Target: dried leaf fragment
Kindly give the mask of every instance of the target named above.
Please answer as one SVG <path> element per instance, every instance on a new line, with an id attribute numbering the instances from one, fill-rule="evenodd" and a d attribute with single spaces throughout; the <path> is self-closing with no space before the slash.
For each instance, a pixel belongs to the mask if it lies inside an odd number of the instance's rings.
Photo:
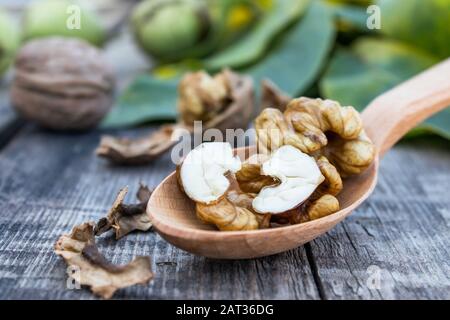
<path id="1" fill-rule="evenodd" d="M 290 96 L 280 90 L 274 83 L 267 79 L 262 81 L 262 95 L 260 109 L 262 110 L 266 108 L 276 108 L 283 112 L 288 104 L 291 100 Z"/>
<path id="2" fill-rule="evenodd" d="M 99 251 L 95 243 L 94 232 L 94 223 L 88 222 L 74 227 L 72 231 L 69 235 L 62 235 L 55 244 L 55 253 L 63 257 L 68 265 L 77 268 L 80 272 L 76 272 L 77 280 L 82 285 L 90 286 L 92 291 L 103 298 L 108 299 L 112 297 L 116 290 L 137 284 L 144 284 L 150 281 L 153 276 L 151 269 L 150 257 L 138 257 L 128 264 L 119 266 L 110 263 Z"/>
<path id="3" fill-rule="evenodd" d="M 123 201 L 128 191 L 127 187 L 121 189 L 106 217 L 103 218 L 98 221 L 95 227 L 95 235 L 101 235 L 111 229 L 115 229 L 116 239 L 120 239 L 122 237 L 135 230 L 146 231 L 150 229 L 152 225 L 150 218 L 146 212 L 146 207 L 151 194 L 151 192 L 148 187 L 141 184 L 136 196 L 140 202 L 136 204 L 124 204 Z"/>
<path id="4" fill-rule="evenodd" d="M 96 154 L 116 164 L 135 165 L 144 164 L 154 159 L 172 147 L 178 139 L 176 137 L 177 125 L 164 125 L 158 130 L 145 137 L 135 139 L 119 138 L 111 136 L 103 136 L 97 149 L 96 150 Z"/>

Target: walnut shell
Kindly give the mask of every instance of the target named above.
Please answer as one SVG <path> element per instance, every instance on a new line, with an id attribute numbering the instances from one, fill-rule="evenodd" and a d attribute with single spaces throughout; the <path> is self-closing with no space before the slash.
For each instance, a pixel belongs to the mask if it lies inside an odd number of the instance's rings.
<path id="1" fill-rule="evenodd" d="M 115 81 L 112 68 L 107 64 L 101 52 L 96 48 L 81 40 L 58 37 L 52 37 L 30 41 L 23 46 L 16 57 L 15 66 L 16 70 L 14 79 L 11 89 L 11 101 L 18 112 L 26 118 L 35 121 L 45 127 L 58 130 L 81 130 L 91 128 L 98 124 L 111 108 Z"/>
<path id="2" fill-rule="evenodd" d="M 251 77 L 241 75 L 230 70 L 226 69 L 212 77 L 203 71 L 186 74 L 180 82 L 179 89 L 179 98 L 177 103 L 180 114 L 180 122 L 189 130 L 193 130 L 194 121 L 203 121 L 203 130 L 214 128 L 219 130 L 224 133 L 229 129 L 246 129 L 249 123 L 254 109 L 254 94 L 253 81 Z"/>

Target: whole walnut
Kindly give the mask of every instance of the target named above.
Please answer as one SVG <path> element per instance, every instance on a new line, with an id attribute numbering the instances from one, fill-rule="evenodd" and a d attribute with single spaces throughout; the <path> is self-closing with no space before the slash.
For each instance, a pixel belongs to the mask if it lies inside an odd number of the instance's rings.
<path id="1" fill-rule="evenodd" d="M 18 112 L 26 118 L 34 121 L 47 128 L 58 130 L 84 130 L 96 126 L 111 108 L 115 81 L 112 68 L 105 62 L 105 58 L 98 49 L 81 40 L 58 37 L 51 37 L 31 41 L 27 43 L 20 49 L 15 62 L 15 75 L 11 90 L 11 101 Z"/>

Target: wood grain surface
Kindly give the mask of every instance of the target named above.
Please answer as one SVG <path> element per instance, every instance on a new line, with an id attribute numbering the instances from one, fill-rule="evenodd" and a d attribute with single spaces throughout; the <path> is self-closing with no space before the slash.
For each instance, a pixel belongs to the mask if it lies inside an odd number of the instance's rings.
<path id="1" fill-rule="evenodd" d="M 450 299 L 450 196 L 450 152 L 447 141 L 440 143 L 421 140 L 416 140 L 394 148 L 381 163 L 379 182 L 375 192 L 359 210 L 325 236 L 310 243 L 318 275 L 325 298 L 332 299 L 350 298 L 381 299 Z M 378 274 L 380 278 L 378 289 L 372 281 Z"/>
<path id="2" fill-rule="evenodd" d="M 379 184 L 373 196 L 351 216 L 326 235 L 305 246 L 271 257 L 242 261 L 220 261 L 194 256 L 171 246 L 154 233 L 134 233 L 116 242 L 110 234 L 99 239 L 100 248 L 114 263 L 125 263 L 137 255 L 148 255 L 152 256 L 155 278 L 149 286 L 137 286 L 119 291 L 115 298 L 163 298 L 260 299 L 425 298 L 449 298 L 449 251 L 450 201 L 448 195 L 450 176 L 450 153 L 447 144 L 440 146 L 415 140 L 415 143 L 400 145 L 387 155 L 381 166 Z M 88 290 L 66 290 L 65 263 L 53 253 L 53 244 L 60 234 L 69 232 L 72 226 L 87 220 L 96 220 L 106 212 L 118 190 L 125 185 L 130 185 L 130 195 L 135 192 L 140 181 L 153 187 L 174 168 L 168 154 L 148 167 L 111 167 L 93 154 L 99 137 L 98 133 L 76 135 L 52 133 L 28 126 L 0 152 L 0 236 L 0 298 L 93 299 Z M 372 273 L 370 266 L 381 269 L 381 289 L 370 289 L 366 283 Z"/>
<path id="3" fill-rule="evenodd" d="M 174 169 L 168 155 L 156 161 L 152 166 L 127 168 L 110 167 L 103 161 L 95 157 L 94 152 L 99 137 L 97 133 L 81 135 L 64 135 L 28 128 L 0 153 L 0 204 L 3 209 L 0 218 L 0 298 L 93 298 L 87 290 L 67 290 L 65 286 L 65 263 L 53 253 L 53 245 L 60 234 L 69 232 L 72 226 L 87 220 L 95 220 L 104 215 L 121 186 L 130 185 L 130 195 L 135 192 L 140 181 L 154 187 L 166 175 Z M 185 253 L 169 245 L 153 232 L 132 234 L 116 242 L 112 236 L 103 236 L 99 242 L 100 249 L 115 263 L 125 263 L 137 255 L 148 255 L 152 257 L 155 279 L 148 287 L 137 286 L 120 292 L 117 298 L 228 298 L 232 299 L 289 298 L 318 298 L 318 294 L 304 248 L 300 248 L 276 257 L 240 262 L 227 262 L 215 261 Z"/>

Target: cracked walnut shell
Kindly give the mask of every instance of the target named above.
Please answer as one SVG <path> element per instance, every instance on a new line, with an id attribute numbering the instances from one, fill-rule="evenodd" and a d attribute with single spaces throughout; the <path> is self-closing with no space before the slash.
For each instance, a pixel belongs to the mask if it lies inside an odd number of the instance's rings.
<path id="1" fill-rule="evenodd" d="M 253 82 L 251 77 L 241 75 L 226 69 L 212 76 L 203 71 L 188 73 L 182 78 L 178 87 L 179 96 L 177 104 L 180 115 L 180 120 L 181 124 L 188 128 L 193 128 L 195 121 L 203 121 L 203 129 L 215 128 L 225 133 L 227 129 L 245 129 L 248 125 L 253 111 L 254 101 L 254 97 Z"/>

